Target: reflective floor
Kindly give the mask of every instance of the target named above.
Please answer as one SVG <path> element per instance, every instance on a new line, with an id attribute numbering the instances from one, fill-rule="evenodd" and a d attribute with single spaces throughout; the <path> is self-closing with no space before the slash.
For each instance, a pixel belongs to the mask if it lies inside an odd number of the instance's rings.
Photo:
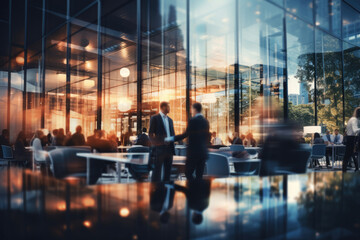
<path id="1" fill-rule="evenodd" d="M 87 187 L 75 183 L 68 183 L 17 169 L 3 168 L 0 172 L 0 239 L 208 239 L 360 239 L 360 175 L 356 173 L 326 172 L 297 175 L 265 177 L 245 177 L 210 180 L 192 183 L 178 182 L 166 184 L 137 183 L 100 185 Z"/>

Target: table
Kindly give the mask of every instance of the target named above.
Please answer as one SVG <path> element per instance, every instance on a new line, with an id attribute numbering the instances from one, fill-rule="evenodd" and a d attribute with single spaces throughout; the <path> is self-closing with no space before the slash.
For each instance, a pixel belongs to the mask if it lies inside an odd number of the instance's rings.
<path id="1" fill-rule="evenodd" d="M 332 168 L 334 168 L 334 165 L 336 153 L 337 148 L 341 147 L 345 147 L 345 145 L 341 144 L 338 145 L 334 144 L 330 144 L 332 145 L 327 145 L 326 148 L 330 148 L 332 151 Z"/>
<path id="2" fill-rule="evenodd" d="M 146 165 L 148 164 L 149 153 L 77 153 L 76 156 L 86 158 L 87 164 L 87 184 L 89 184 L 90 180 L 90 159 L 100 160 L 105 161 L 111 161 L 116 163 L 118 171 L 117 175 L 119 183 L 120 181 L 121 183 L 121 165 L 124 164 Z M 184 161 L 185 163 L 186 157 L 182 156 L 181 156 L 174 156 L 174 161 Z"/>

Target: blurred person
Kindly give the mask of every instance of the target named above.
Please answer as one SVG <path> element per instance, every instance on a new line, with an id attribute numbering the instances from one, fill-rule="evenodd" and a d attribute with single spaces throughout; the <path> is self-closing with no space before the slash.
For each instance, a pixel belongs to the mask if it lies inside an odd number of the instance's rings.
<path id="1" fill-rule="evenodd" d="M 240 137 L 241 140 L 243 144 L 244 144 L 246 137 L 244 134 L 241 134 Z"/>
<path id="2" fill-rule="evenodd" d="M 346 135 L 345 139 L 346 143 L 346 148 L 344 157 L 343 161 L 342 170 L 344 172 L 348 171 L 347 170 L 348 163 L 351 157 L 353 156 L 355 147 L 356 137 L 359 134 L 360 130 L 359 126 L 360 122 L 360 107 L 357 107 L 354 111 L 353 115 L 349 120 L 346 127 Z M 358 161 L 354 161 L 355 163 L 355 171 L 358 171 Z"/>
<path id="3" fill-rule="evenodd" d="M 148 129 L 144 128 L 142 129 L 142 133 L 140 133 L 137 137 L 136 141 L 136 145 L 148 146 L 149 147 L 151 145 L 149 136 L 146 134 L 147 130 Z"/>
<path id="4" fill-rule="evenodd" d="M 213 132 L 212 134 L 212 138 L 213 137 L 211 142 L 213 146 L 214 145 L 223 145 L 223 143 L 221 139 L 222 138 L 217 137 L 217 133 L 215 132 Z"/>
<path id="5" fill-rule="evenodd" d="M 256 143 L 257 145 L 255 138 L 254 140 L 253 135 L 250 131 L 246 136 L 246 138 L 244 142 L 244 146 L 251 147 L 256 147 Z"/>
<path id="6" fill-rule="evenodd" d="M 51 141 L 51 145 L 53 146 L 57 146 L 56 142 L 58 133 L 58 129 L 54 129 L 53 132 L 53 136 Z"/>
<path id="7" fill-rule="evenodd" d="M 72 135 L 70 139 L 67 143 L 66 145 L 69 146 L 80 146 L 85 145 L 85 138 L 83 134 L 82 133 L 82 128 L 80 125 L 76 127 L 76 132 Z"/>
<path id="8" fill-rule="evenodd" d="M 49 131 L 47 135 L 46 143 L 47 145 L 51 145 L 52 143 L 53 136 L 52 135 L 50 131 Z"/>
<path id="9" fill-rule="evenodd" d="M 112 146 L 112 148 L 117 150 L 118 144 L 117 137 L 114 131 L 111 131 L 107 136 L 107 140 L 109 141 Z M 105 137 L 105 132 L 104 135 Z"/>
<path id="10" fill-rule="evenodd" d="M 334 139 L 333 140 L 333 136 L 329 130 L 327 130 L 325 136 L 324 134 L 323 139 L 325 143 L 326 144 L 328 145 L 333 143 Z"/>
<path id="11" fill-rule="evenodd" d="M 323 138 L 321 138 L 320 134 L 316 132 L 315 134 L 314 132 L 313 139 L 313 144 L 325 144 L 325 142 Z"/>
<path id="12" fill-rule="evenodd" d="M 43 140 L 44 136 L 46 137 L 43 132 L 42 130 L 37 130 L 34 134 L 33 138 L 31 139 L 30 144 L 32 147 L 34 144 L 35 139 L 38 143 L 40 143 L 41 146 L 45 146 L 43 144 L 42 138 Z"/>
<path id="13" fill-rule="evenodd" d="M 68 131 L 65 136 L 64 141 L 64 146 L 71 146 L 69 145 L 67 144 L 71 144 L 71 139 L 72 135 L 71 131 Z"/>
<path id="14" fill-rule="evenodd" d="M 56 136 L 56 140 L 55 144 L 57 144 L 54 146 L 64 146 L 65 144 L 65 138 L 66 138 L 64 129 L 63 128 L 59 128 L 58 130 L 58 134 Z"/>
<path id="15" fill-rule="evenodd" d="M 93 131 L 93 135 L 92 135 L 88 137 L 87 138 L 87 142 L 91 142 L 95 140 L 95 139 L 99 137 L 97 137 L 98 131 L 99 130 L 95 129 Z"/>
<path id="16" fill-rule="evenodd" d="M 3 128 L 2 133 L 0 136 L 0 145 L 10 146 L 9 137 L 9 133 L 8 129 L 4 129 Z"/>
<path id="17" fill-rule="evenodd" d="M 123 146 L 129 146 L 131 145 L 131 141 L 130 138 L 132 135 L 132 131 L 130 130 L 128 131 L 124 134 L 121 135 L 121 141 Z"/>
<path id="18" fill-rule="evenodd" d="M 15 155 L 17 159 L 20 159 L 25 158 L 26 154 L 26 150 L 25 148 L 27 145 L 26 139 L 26 135 L 25 135 L 24 131 L 20 131 L 16 139 L 15 146 Z"/>
<path id="19" fill-rule="evenodd" d="M 304 137 L 304 133 L 301 131 L 300 130 L 297 134 L 297 139 L 298 143 L 303 144 L 307 143 L 306 142 Z"/>
<path id="20" fill-rule="evenodd" d="M 243 143 L 242 139 L 239 137 L 239 133 L 238 132 L 234 132 L 233 134 L 233 138 L 228 137 L 228 142 L 229 140 L 230 144 L 235 145 L 242 145 Z"/>
<path id="21" fill-rule="evenodd" d="M 334 137 L 334 139 L 333 143 L 336 144 L 342 144 L 343 142 L 343 135 L 339 133 L 339 129 L 335 129 L 333 139 Z"/>
<path id="22" fill-rule="evenodd" d="M 287 167 L 291 168 L 295 163 L 293 162 L 294 156 L 300 148 L 300 146 L 297 140 L 298 136 L 296 129 L 296 124 L 292 122 L 282 122 L 270 125 L 268 135 L 266 138 L 261 151 L 259 154 L 259 158 L 261 159 L 260 175 L 268 175 L 274 172 L 277 167 Z"/>
<path id="23" fill-rule="evenodd" d="M 193 117 L 190 119 L 186 130 L 183 134 L 172 137 L 168 137 L 164 140 L 167 141 L 172 142 L 181 140 L 188 137 L 188 144 L 186 154 L 186 166 L 185 175 L 188 180 L 192 180 L 194 171 L 196 171 L 196 179 L 202 179 L 206 161 L 208 157 L 209 128 L 209 122 L 204 117 L 201 113 L 202 109 L 202 105 L 199 103 L 194 103 L 191 109 Z"/>
<path id="24" fill-rule="evenodd" d="M 162 168 L 164 168 L 163 178 L 166 182 L 170 180 L 171 169 L 173 160 L 173 155 L 175 155 L 175 148 L 173 142 L 165 142 L 165 138 L 175 136 L 173 121 L 168 115 L 170 111 L 170 106 L 168 102 L 160 102 L 160 112 L 157 114 L 151 117 L 150 122 L 149 137 L 151 141 L 151 145 L 153 149 L 152 154 L 154 158 L 154 169 L 152 175 L 152 181 L 160 181 L 161 179 Z"/>

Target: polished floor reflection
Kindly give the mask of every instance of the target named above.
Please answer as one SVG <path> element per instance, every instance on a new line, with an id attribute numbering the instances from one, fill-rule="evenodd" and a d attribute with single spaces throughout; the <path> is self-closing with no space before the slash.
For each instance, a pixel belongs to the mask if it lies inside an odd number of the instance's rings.
<path id="1" fill-rule="evenodd" d="M 64 182 L 15 168 L 0 170 L 0 221 L 1 239 L 209 239 L 360 239 L 360 233 L 360 175 L 356 173 L 326 172 L 298 175 L 263 177 L 245 177 L 207 180 L 201 182 L 187 183 L 183 181 L 164 184 L 141 183 L 83 186 L 75 182 Z"/>

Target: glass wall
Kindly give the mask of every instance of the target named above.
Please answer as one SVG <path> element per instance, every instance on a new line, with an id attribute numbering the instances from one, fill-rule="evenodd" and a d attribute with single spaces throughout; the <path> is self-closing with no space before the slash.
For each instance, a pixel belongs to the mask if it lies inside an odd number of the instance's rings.
<path id="1" fill-rule="evenodd" d="M 109 0 L 97 1 L 6 0 L 1 10 L 0 25 L 2 30 L 0 56 L 0 128 L 10 128 L 12 142 L 21 129 L 33 134 L 36 129 L 48 129 L 63 128 L 73 132 L 77 125 L 81 125 L 86 136 L 91 135 L 94 129 L 100 127 L 109 133 L 113 133 L 124 143 L 142 127 L 149 127 L 150 117 L 158 112 L 160 101 L 169 101 L 176 134 L 186 129 L 188 112 L 187 106 L 196 101 L 204 104 L 204 114 L 210 123 L 210 128 L 227 144 L 229 135 L 238 130 L 242 135 L 251 132 L 260 141 L 266 132 L 266 125 L 277 120 L 288 119 L 295 120 L 302 126 L 321 125 L 331 130 L 344 127 L 354 108 L 359 105 L 358 66 L 360 40 L 360 13 L 355 0 L 228 0 L 221 1 L 205 0 L 192 1 L 174 0 L 123 0 L 114 2 Z M 13 18 L 9 19 L 9 2 L 13 6 L 11 10 Z M 7 40 L 11 31 L 11 43 Z M 6 122 L 9 116 L 12 123 Z"/>
<path id="2" fill-rule="evenodd" d="M 191 101 L 196 101 L 202 103 L 204 107 L 204 115 L 208 120 L 210 124 L 210 132 L 217 132 L 217 137 L 221 138 L 223 143 L 226 143 L 228 134 L 234 132 L 234 76 L 235 52 L 236 12 L 234 0 L 218 1 L 191 1 L 190 8 L 192 10 L 190 14 L 190 20 L 191 24 L 190 29 L 190 55 L 192 71 L 191 72 Z"/>

